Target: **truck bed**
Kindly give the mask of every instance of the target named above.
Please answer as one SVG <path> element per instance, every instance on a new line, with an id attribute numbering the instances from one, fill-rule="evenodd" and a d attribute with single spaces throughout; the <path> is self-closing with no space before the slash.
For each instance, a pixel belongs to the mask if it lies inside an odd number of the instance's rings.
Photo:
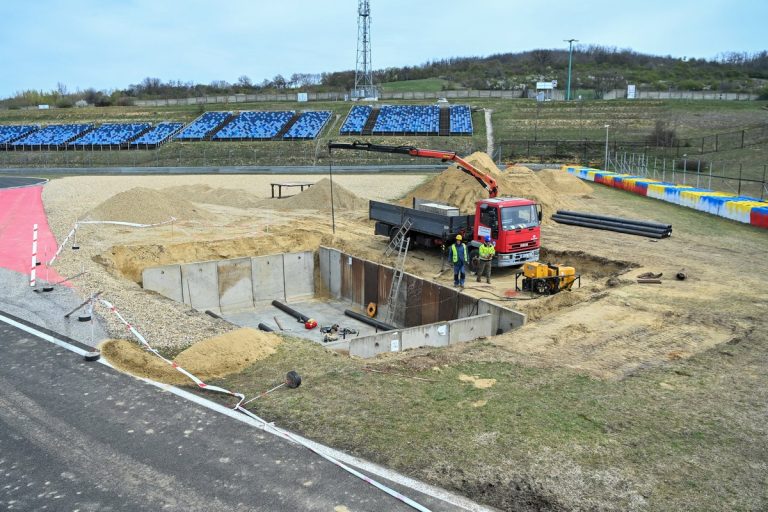
<path id="1" fill-rule="evenodd" d="M 473 228 L 474 215 L 468 215 L 448 216 L 382 202 L 370 200 L 369 205 L 369 219 L 393 226 L 400 226 L 408 217 L 413 224 L 409 230 L 432 237 L 447 240 L 462 232 L 471 233 Z"/>

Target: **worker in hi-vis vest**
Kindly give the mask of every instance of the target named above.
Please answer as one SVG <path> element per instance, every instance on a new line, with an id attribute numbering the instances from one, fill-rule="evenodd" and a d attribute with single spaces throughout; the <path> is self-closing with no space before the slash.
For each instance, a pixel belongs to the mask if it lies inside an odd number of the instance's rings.
<path id="1" fill-rule="evenodd" d="M 463 243 L 461 235 L 457 235 L 455 243 L 451 247 L 451 256 L 454 267 L 454 287 L 464 287 L 465 277 L 465 266 L 468 260 L 467 246 Z"/>
<path id="2" fill-rule="evenodd" d="M 481 277 L 485 275 L 488 284 L 490 284 L 490 280 L 492 260 L 495 254 L 495 249 L 491 240 L 491 237 L 486 235 L 484 239 L 484 243 L 479 247 L 478 268 L 477 273 L 477 282 L 481 282 Z"/>

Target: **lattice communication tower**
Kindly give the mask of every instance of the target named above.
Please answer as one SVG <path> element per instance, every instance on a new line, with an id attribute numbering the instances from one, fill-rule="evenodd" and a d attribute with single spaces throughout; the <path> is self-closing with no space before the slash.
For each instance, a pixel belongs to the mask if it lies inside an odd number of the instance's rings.
<path id="1" fill-rule="evenodd" d="M 374 98 L 378 96 L 375 88 L 373 84 L 373 73 L 371 65 L 370 16 L 370 4 L 369 0 L 358 0 L 358 30 L 357 53 L 354 89 L 352 93 L 353 97 L 358 98 Z"/>

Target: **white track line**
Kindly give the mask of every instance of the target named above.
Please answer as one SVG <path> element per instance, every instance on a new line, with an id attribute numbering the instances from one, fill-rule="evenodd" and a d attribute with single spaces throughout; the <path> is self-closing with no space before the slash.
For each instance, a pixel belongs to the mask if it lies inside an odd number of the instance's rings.
<path id="1" fill-rule="evenodd" d="M 481 506 L 464 497 L 416 480 L 380 466 L 291 433 L 292 437 L 312 447 L 316 451 L 376 476 L 471 512 L 489 512 L 494 509 Z M 132 375 L 134 377 L 151 385 L 214 411 L 272 434 L 281 439 L 286 439 L 277 434 L 271 429 L 265 429 L 264 424 L 234 410 L 177 387 Z M 13 326 L 21 330 L 84 357 L 89 352 L 64 341 L 13 320 L 0 314 L 0 321 Z M 101 357 L 98 362 L 107 367 L 115 369 L 110 363 Z"/>

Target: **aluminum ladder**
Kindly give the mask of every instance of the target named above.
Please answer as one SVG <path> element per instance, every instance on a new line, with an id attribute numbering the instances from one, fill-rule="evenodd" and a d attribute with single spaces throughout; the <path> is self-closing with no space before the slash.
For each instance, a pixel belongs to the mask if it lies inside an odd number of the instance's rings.
<path id="1" fill-rule="evenodd" d="M 396 311 L 399 305 L 398 297 L 399 291 L 403 276 L 410 238 L 405 236 L 407 229 L 403 231 L 401 227 L 402 235 L 395 238 L 399 238 L 399 242 L 397 246 L 398 252 L 395 264 L 393 268 L 392 282 L 387 302 L 387 310 L 385 322 L 391 324 L 394 320 Z M 408 220 L 408 225 L 410 228 L 410 221 Z"/>
<path id="2" fill-rule="evenodd" d="M 395 235 L 392 239 L 387 247 L 384 252 L 384 256 L 386 257 L 390 256 L 396 249 L 399 254 L 402 250 L 402 243 L 406 235 L 413 223 L 410 218 L 406 218 Z"/>

